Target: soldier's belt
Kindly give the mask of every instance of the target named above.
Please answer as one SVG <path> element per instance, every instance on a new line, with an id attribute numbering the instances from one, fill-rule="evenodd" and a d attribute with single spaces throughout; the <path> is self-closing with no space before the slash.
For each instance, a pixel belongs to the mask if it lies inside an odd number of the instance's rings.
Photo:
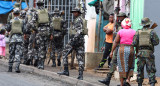
<path id="1" fill-rule="evenodd" d="M 150 50 L 139 50 L 139 52 L 147 52 L 152 53 L 154 51 Z"/>
<path id="2" fill-rule="evenodd" d="M 139 54 L 138 52 L 138 57 L 150 57 L 150 53 L 151 54 L 154 52 L 151 50 L 138 50 Z"/>
<path id="3" fill-rule="evenodd" d="M 152 48 L 148 47 L 139 47 L 139 50 L 152 50 Z"/>

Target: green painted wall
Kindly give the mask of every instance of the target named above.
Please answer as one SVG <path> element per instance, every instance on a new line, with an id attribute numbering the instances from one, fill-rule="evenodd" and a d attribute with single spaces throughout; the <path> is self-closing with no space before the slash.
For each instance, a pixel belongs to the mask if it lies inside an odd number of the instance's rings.
<path id="1" fill-rule="evenodd" d="M 132 22 L 132 29 L 137 30 L 142 28 L 142 26 L 140 26 L 141 20 L 143 18 L 144 12 L 144 0 L 131 0 L 130 14 L 130 18 Z M 134 71 L 137 72 L 137 63 L 136 65 L 137 61 L 137 58 L 135 62 L 135 67 Z"/>

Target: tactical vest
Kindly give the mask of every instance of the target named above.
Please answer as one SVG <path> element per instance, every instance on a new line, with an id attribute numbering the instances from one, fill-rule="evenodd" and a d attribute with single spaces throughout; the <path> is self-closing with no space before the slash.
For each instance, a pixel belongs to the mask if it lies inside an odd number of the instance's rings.
<path id="1" fill-rule="evenodd" d="M 53 17 L 52 19 L 53 23 L 53 27 L 55 31 L 56 30 L 62 31 L 62 18 L 60 17 Z"/>
<path id="2" fill-rule="evenodd" d="M 44 10 L 37 10 L 38 14 L 38 24 L 50 23 L 49 22 L 49 17 L 47 9 L 42 9 Z"/>
<path id="3" fill-rule="evenodd" d="M 15 34 L 23 34 L 22 30 L 22 26 L 23 24 L 21 19 L 17 20 L 12 19 L 11 30 L 10 34 L 12 35 Z"/>
<path id="4" fill-rule="evenodd" d="M 152 30 L 153 29 L 148 29 L 150 30 L 139 30 L 139 47 L 148 47 L 152 48 L 153 46 L 151 42 L 151 38 L 150 34 Z"/>
<path id="5" fill-rule="evenodd" d="M 83 23 L 82 32 L 83 35 L 88 35 L 88 31 L 87 24 L 87 20 L 83 18 L 82 19 Z"/>

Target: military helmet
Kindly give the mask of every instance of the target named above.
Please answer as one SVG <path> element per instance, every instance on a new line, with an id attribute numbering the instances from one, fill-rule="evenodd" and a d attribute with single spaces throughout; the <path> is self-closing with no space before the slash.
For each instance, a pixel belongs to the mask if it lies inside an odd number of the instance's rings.
<path id="1" fill-rule="evenodd" d="M 23 9 L 20 13 L 20 14 L 21 17 L 25 17 L 26 15 L 26 11 L 24 10 Z"/>
<path id="2" fill-rule="evenodd" d="M 54 14 L 59 14 L 60 12 L 58 8 L 56 8 L 53 13 Z"/>
<path id="3" fill-rule="evenodd" d="M 13 9 L 13 13 L 15 14 L 19 14 L 20 13 L 20 9 L 17 7 Z"/>
<path id="4" fill-rule="evenodd" d="M 37 6 L 43 6 L 44 5 L 44 1 L 42 0 L 37 0 L 37 3 L 36 1 Z"/>
<path id="5" fill-rule="evenodd" d="M 81 11 L 79 7 L 75 7 L 71 12 L 71 13 L 75 12 L 79 12 L 81 15 Z"/>
<path id="6" fill-rule="evenodd" d="M 20 8 L 20 3 L 18 3 L 16 2 L 13 7 L 16 8 L 16 7 Z"/>
<path id="7" fill-rule="evenodd" d="M 123 12 L 121 12 L 116 16 L 121 17 L 126 17 L 126 14 Z"/>
<path id="8" fill-rule="evenodd" d="M 146 18 L 141 19 L 141 24 L 139 25 L 143 26 L 146 26 L 151 24 L 152 22 L 149 18 L 145 17 Z"/>

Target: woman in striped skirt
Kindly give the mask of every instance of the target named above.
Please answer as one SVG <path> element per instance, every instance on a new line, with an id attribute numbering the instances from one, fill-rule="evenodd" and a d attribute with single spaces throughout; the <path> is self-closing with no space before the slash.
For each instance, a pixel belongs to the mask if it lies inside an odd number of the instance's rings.
<path id="1" fill-rule="evenodd" d="M 110 57 L 114 56 L 113 55 L 113 52 L 118 44 L 120 43 L 120 46 L 118 51 L 117 58 L 118 68 L 120 76 L 121 86 L 123 86 L 123 82 L 126 78 L 128 80 L 127 83 L 129 84 L 130 77 L 134 76 L 133 75 L 134 65 L 134 49 L 132 45 L 131 46 L 133 39 L 133 38 L 136 32 L 135 30 L 131 29 L 131 20 L 128 18 L 127 18 L 122 21 L 121 26 L 124 28 L 120 30 L 117 35 L 115 39 L 113 44 L 111 54 L 110 52 Z"/>

